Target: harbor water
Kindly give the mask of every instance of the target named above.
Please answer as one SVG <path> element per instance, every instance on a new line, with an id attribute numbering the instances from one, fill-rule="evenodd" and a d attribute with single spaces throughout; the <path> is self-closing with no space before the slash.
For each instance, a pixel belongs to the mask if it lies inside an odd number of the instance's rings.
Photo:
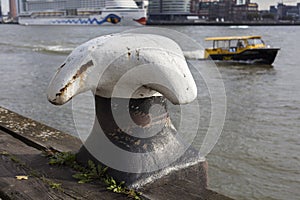
<path id="1" fill-rule="evenodd" d="M 207 157 L 209 164 L 209 184 L 211 189 L 235 199 L 258 200 L 264 199 L 277 200 L 283 199 L 290 200 L 300 199 L 300 69 L 299 65 L 300 61 L 300 27 L 296 26 L 243 27 L 217 26 L 170 26 L 166 27 L 186 34 L 205 47 L 211 45 L 204 42 L 204 37 L 243 35 L 261 35 L 267 44 L 281 48 L 272 67 L 268 66 L 218 64 L 217 67 L 220 72 L 226 90 L 227 106 L 226 118 L 221 136 L 211 153 Z M 73 135 L 77 135 L 72 116 L 72 103 L 60 107 L 52 105 L 47 101 L 46 90 L 52 76 L 71 50 L 83 42 L 101 35 L 124 31 L 135 27 L 59 26 L 34 26 L 0 25 L 0 106 L 7 108 L 20 114 L 31 118 Z M 209 116 L 210 102 L 205 100 L 209 97 L 208 92 L 200 87 L 203 109 L 203 127 Z M 201 61 L 194 61 L 199 63 L 200 69 L 210 66 L 201 66 Z"/>

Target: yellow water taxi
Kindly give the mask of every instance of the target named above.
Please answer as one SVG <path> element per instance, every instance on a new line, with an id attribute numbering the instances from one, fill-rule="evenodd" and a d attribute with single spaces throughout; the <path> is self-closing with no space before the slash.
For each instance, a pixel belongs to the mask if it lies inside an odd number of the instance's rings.
<path id="1" fill-rule="evenodd" d="M 210 58 L 214 60 L 224 61 L 237 62 L 256 64 L 266 64 L 271 65 L 274 61 L 277 54 L 280 48 L 272 48 L 266 45 L 260 36 L 232 36 L 230 37 L 212 37 L 204 39 L 207 41 L 213 41 L 213 47 L 205 49 L 205 58 Z"/>

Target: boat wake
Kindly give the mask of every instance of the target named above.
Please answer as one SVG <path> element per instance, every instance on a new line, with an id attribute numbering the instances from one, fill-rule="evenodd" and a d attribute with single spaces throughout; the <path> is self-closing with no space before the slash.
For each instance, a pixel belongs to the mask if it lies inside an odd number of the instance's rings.
<path id="1" fill-rule="evenodd" d="M 33 45 L 15 44 L 13 45 L 9 43 L 0 43 L 0 47 L 3 46 L 7 48 L 8 47 L 12 47 L 16 49 L 28 49 L 37 52 L 51 53 L 64 54 L 68 54 L 72 52 L 72 50 L 76 47 L 71 46 L 55 45 Z"/>
<path id="2" fill-rule="evenodd" d="M 247 29 L 250 27 L 246 25 L 234 25 L 229 27 L 231 28 L 229 29 Z"/>
<path id="3" fill-rule="evenodd" d="M 193 60 L 200 60 L 204 59 L 204 50 L 196 50 L 192 51 L 185 51 L 183 52 L 186 59 Z"/>
<path id="4" fill-rule="evenodd" d="M 40 52 L 50 53 L 67 54 L 71 53 L 74 48 L 72 47 L 67 47 L 59 45 L 48 46 L 44 45 L 38 45 L 40 46 L 35 46 L 33 47 L 33 51 Z"/>

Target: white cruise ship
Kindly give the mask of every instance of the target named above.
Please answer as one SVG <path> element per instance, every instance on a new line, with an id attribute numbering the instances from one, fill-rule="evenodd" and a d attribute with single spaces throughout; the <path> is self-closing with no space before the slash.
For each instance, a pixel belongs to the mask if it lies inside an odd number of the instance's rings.
<path id="1" fill-rule="evenodd" d="M 24 7 L 27 9 L 19 14 L 18 22 L 22 25 L 146 25 L 146 9 L 142 8 L 139 8 L 134 0 L 97 0 L 93 1 L 81 0 L 54 0 L 50 1 L 40 0 L 26 0 Z"/>

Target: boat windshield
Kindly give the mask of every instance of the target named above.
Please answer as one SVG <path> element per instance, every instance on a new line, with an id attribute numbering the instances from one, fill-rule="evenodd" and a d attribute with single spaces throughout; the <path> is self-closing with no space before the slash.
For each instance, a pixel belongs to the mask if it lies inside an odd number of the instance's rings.
<path id="1" fill-rule="evenodd" d="M 260 39 L 249 39 L 247 41 L 249 46 L 250 45 L 257 45 L 264 44 L 264 42 Z"/>
<path id="2" fill-rule="evenodd" d="M 220 40 L 222 41 L 214 41 L 214 46 L 213 44 L 214 48 L 229 48 L 230 44 L 230 42 L 225 40 L 226 41 Z"/>
<path id="3" fill-rule="evenodd" d="M 214 41 L 214 48 L 230 49 L 231 48 L 244 48 L 246 45 L 244 40 L 222 40 L 218 41 Z"/>

